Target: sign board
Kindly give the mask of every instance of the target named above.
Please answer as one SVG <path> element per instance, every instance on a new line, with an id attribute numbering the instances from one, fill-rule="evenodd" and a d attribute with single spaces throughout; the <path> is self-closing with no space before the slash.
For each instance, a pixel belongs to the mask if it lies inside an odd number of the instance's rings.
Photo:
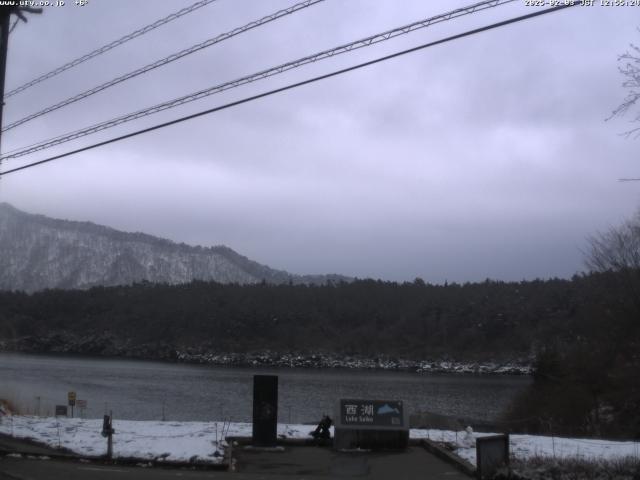
<path id="1" fill-rule="evenodd" d="M 477 477 L 480 479 L 486 479 L 493 478 L 499 469 L 509 467 L 509 435 L 504 434 L 485 437 L 476 438 Z"/>
<path id="2" fill-rule="evenodd" d="M 65 405 L 56 405 L 55 408 L 55 416 L 67 416 L 67 406 Z"/>
<path id="3" fill-rule="evenodd" d="M 77 399 L 76 402 L 77 407 L 81 409 L 85 409 L 87 406 L 87 400 Z"/>
<path id="4" fill-rule="evenodd" d="M 365 426 L 374 427 L 391 427 L 395 429 L 405 427 L 405 423 L 403 405 L 402 401 L 361 400 L 346 399 L 340 400 L 340 413 L 339 420 L 342 427 L 350 426 L 359 427 Z"/>
<path id="5" fill-rule="evenodd" d="M 76 392 L 74 391 L 69 391 L 68 394 L 68 405 L 71 406 L 75 406 L 76 398 Z"/>
<path id="6" fill-rule="evenodd" d="M 409 426 L 404 403 L 398 400 L 341 399 L 337 403 L 337 409 L 335 413 L 334 448 L 338 450 L 363 449 L 402 450 L 407 449 L 409 437 Z"/>

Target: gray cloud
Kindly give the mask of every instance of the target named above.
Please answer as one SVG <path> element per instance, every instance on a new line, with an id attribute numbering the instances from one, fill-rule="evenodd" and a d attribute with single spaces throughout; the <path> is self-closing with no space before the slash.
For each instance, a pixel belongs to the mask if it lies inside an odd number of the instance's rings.
<path id="1" fill-rule="evenodd" d="M 576 7 L 570 10 L 446 44 L 345 75 L 3 178 L 0 184 L 0 197 L 23 209 L 58 217 L 92 221 L 123 229 L 142 231 L 194 244 L 225 244 L 260 262 L 299 273 L 340 273 L 408 281 L 418 276 L 433 282 L 568 276 L 583 268 L 580 250 L 587 235 L 621 221 L 638 207 L 639 185 L 616 183 L 617 177 L 638 176 L 637 142 L 620 138 L 626 119 L 604 120 L 624 95 L 615 60 L 638 36 L 633 8 Z M 138 109 L 336 45 L 454 8 L 467 2 L 377 1 L 329 1 L 201 52 L 2 135 L 4 151 Z M 6 123 L 161 57 L 283 7 L 287 1 L 220 1 L 6 101 Z M 11 88 L 98 46 L 178 9 L 177 2 L 159 2 L 134 8 L 125 0 L 93 1 L 86 7 L 47 8 L 42 16 L 18 27 L 11 36 L 6 88 Z M 259 82 L 75 142 L 75 147 L 187 114 L 531 10 L 519 3 L 438 25 L 430 29 Z M 24 160 L 6 162 L 5 168 L 44 157 L 44 152 Z M 66 152 L 70 144 L 46 152 Z"/>

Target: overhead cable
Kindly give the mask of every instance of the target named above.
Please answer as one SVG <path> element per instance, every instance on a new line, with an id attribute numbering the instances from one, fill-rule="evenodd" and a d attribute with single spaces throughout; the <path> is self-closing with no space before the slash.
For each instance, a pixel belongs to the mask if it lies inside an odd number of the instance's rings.
<path id="1" fill-rule="evenodd" d="M 356 41 L 326 50 L 230 81 L 137 111 L 41 142 L 35 145 L 28 146 L 3 156 L 0 160 L 19 157 L 54 146 L 134 120 L 191 102 L 199 99 L 266 78 L 315 62 L 329 58 L 361 48 L 367 47 L 428 26 L 487 9 L 510 3 L 517 0 L 487 0 L 454 10 L 364 38 Z"/>
<path id="2" fill-rule="evenodd" d="M 166 127 L 243 104 L 302 86 L 333 77 L 352 71 L 437 45 L 490 30 L 568 8 L 579 4 L 575 3 L 549 8 L 488 25 L 424 44 L 375 59 L 285 86 L 245 98 L 167 122 L 133 132 L 47 158 L 5 171 L 0 173 L 0 177 L 50 162 L 99 147 Z"/>
<path id="3" fill-rule="evenodd" d="M 41 116 L 59 109 L 93 95 L 106 89 L 143 74 L 170 63 L 191 54 L 226 40 L 257 27 L 261 26 L 298 11 L 326 0 L 306 0 L 298 3 L 237 28 L 175 53 L 97 86 L 55 104 L 7 125 L 2 130 L 3 132 L 16 127 Z"/>
<path id="4" fill-rule="evenodd" d="M 61 66 L 30 81 L 10 91 L 3 96 L 5 100 L 10 97 L 27 89 L 41 82 L 51 78 L 90 59 L 100 55 L 129 41 L 134 39 L 183 16 L 209 4 L 217 0 L 201 0 L 193 4 L 158 20 L 133 32 L 96 49 Z"/>

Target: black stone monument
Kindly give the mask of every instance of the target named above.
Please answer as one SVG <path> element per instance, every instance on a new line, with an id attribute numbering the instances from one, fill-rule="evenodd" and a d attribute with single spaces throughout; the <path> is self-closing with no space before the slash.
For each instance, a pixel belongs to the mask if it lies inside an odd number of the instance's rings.
<path id="1" fill-rule="evenodd" d="M 252 441 L 254 446 L 271 447 L 276 445 L 277 435 L 278 386 L 278 376 L 272 375 L 254 375 L 253 400 L 253 420 Z"/>

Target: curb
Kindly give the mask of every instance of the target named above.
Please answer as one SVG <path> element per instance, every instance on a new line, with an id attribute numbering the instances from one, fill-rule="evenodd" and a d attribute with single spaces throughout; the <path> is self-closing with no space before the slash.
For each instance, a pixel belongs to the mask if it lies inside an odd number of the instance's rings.
<path id="1" fill-rule="evenodd" d="M 142 464 L 153 467 L 161 467 L 177 469 L 212 470 L 218 470 L 225 471 L 229 469 L 229 465 L 226 458 L 220 463 L 161 461 L 151 458 L 117 457 L 112 459 L 108 459 L 104 456 L 89 456 L 79 455 L 66 448 L 56 449 L 28 438 L 18 438 L 0 434 L 0 440 L 4 438 L 15 443 L 22 443 L 24 448 L 14 447 L 0 446 L 0 456 L 4 457 L 11 454 L 17 454 L 27 458 L 41 458 L 45 457 L 56 460 L 65 461 L 72 461 L 96 463 L 107 465 L 122 465 L 135 466 Z M 43 450 L 39 452 L 29 451 L 28 447 L 35 447 Z"/>
<path id="2" fill-rule="evenodd" d="M 457 456 L 431 440 L 425 439 L 420 440 L 420 445 L 432 454 L 452 465 L 462 472 L 471 477 L 476 478 L 476 467 L 469 462 Z"/>
<path id="3" fill-rule="evenodd" d="M 311 446 L 320 447 L 333 445 L 333 439 L 327 440 L 322 440 L 310 438 L 277 438 L 276 443 L 277 446 Z M 252 441 L 252 437 L 232 436 L 224 438 L 230 446 L 235 442 L 237 442 L 238 446 L 242 446 L 251 445 Z"/>
<path id="4" fill-rule="evenodd" d="M 17 453 L 40 456 L 61 455 L 74 455 L 72 451 L 64 447 L 56 448 L 50 446 L 32 439 L 28 437 L 24 438 L 13 437 L 13 436 L 2 433 L 0 433 L 0 442 L 4 440 L 11 443 L 16 443 L 23 444 L 25 448 L 32 447 L 42 450 L 42 452 L 37 452 L 19 451 L 15 448 L 4 446 L 0 443 L 0 452 Z"/>

